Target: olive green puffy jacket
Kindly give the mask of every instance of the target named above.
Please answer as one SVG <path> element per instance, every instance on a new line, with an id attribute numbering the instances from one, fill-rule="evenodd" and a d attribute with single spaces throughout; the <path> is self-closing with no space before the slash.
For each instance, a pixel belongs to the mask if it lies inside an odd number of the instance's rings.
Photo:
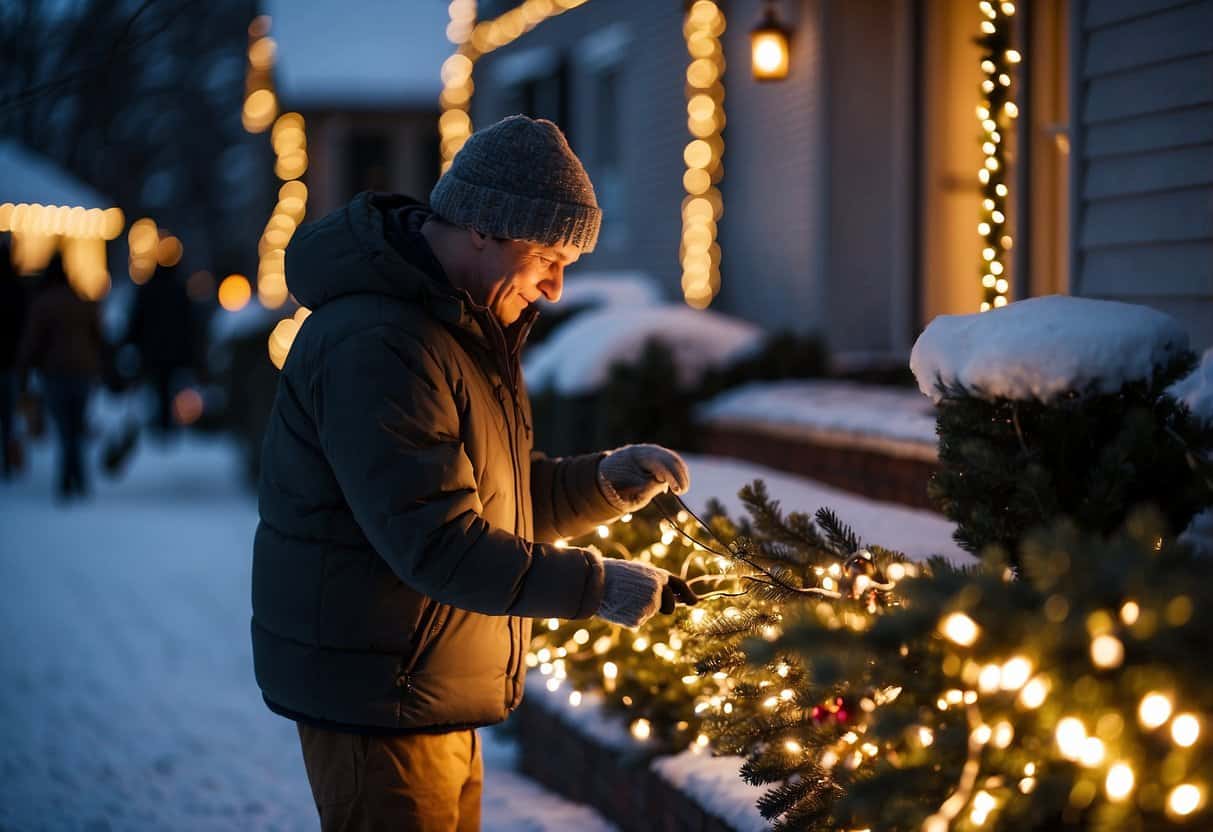
<path id="1" fill-rule="evenodd" d="M 590 617 L 599 607 L 604 582 L 601 558 L 583 550 L 555 548 L 552 541 L 584 532 L 615 515 L 595 482 L 599 454 L 553 460 L 532 454 L 530 407 L 521 383 L 517 352 L 533 317 L 504 332 L 483 306 L 407 261 L 385 239 L 385 219 L 418 228 L 427 211 L 403 197 L 363 194 L 342 210 L 300 229 L 288 250 L 287 269 L 291 291 L 309 309 L 284 366 L 263 447 L 258 528 L 254 545 L 252 637 L 256 678 L 270 707 L 286 716 L 342 727 L 392 731 L 435 730 L 500 722 L 521 701 L 531 617 Z"/>

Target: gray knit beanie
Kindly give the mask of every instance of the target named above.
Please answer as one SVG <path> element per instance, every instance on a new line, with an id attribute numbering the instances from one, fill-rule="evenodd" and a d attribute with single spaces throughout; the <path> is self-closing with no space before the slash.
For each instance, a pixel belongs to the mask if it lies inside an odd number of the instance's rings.
<path id="1" fill-rule="evenodd" d="M 589 176 L 558 127 L 550 121 L 515 114 L 471 135 L 430 194 L 430 205 L 437 215 L 455 225 L 470 228 L 490 236 L 538 242 L 544 245 L 578 245 L 584 253 L 594 250 L 602 218 Z"/>

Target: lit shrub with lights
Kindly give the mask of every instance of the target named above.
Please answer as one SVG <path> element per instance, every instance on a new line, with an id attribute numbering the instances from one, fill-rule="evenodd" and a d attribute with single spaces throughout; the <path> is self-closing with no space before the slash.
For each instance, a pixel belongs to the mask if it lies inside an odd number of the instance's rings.
<path id="1" fill-rule="evenodd" d="M 1162 514 L 1141 510 L 1111 538 L 1063 522 L 1028 537 L 1018 553 L 1026 576 L 1019 580 L 995 549 L 977 566 L 962 569 L 937 558 L 922 566 L 862 540 L 828 511 L 784 516 L 759 482 L 742 491 L 749 519 L 736 527 L 718 513 L 706 520 L 711 533 L 686 513 L 659 522 L 637 517 L 599 541 L 689 575 L 709 596 L 699 607 L 654 620 L 635 634 L 605 625 L 554 624 L 537 638 L 530 660 L 576 703 L 586 691 L 602 691 L 605 709 L 624 716 L 636 737 L 660 749 L 692 748 L 742 756 L 741 776 L 753 784 L 771 786 L 758 805 L 776 830 L 1013 830 L 1202 828 L 1213 768 L 1205 736 L 1213 689 L 1205 656 L 1213 645 L 1207 563 L 1167 537 Z"/>
<path id="2" fill-rule="evenodd" d="M 537 622 L 528 664 L 544 675 L 549 691 L 567 690 L 571 705 L 579 705 L 584 691 L 601 692 L 606 709 L 627 720 L 634 735 L 660 750 L 683 748 L 698 737 L 703 710 L 696 707 L 699 697 L 718 697 L 727 687 L 727 681 L 698 675 L 690 645 L 693 630 L 713 609 L 723 613 L 728 598 L 714 595 L 716 585 L 727 581 L 720 561 L 691 540 L 696 525 L 685 509 L 658 503 L 609 527 L 604 526 L 577 545 L 592 546 L 608 557 L 619 556 L 653 563 L 683 576 L 704 599 L 694 608 L 679 607 L 673 615 L 655 617 L 636 633 L 598 619 L 570 622 L 548 619 Z M 733 532 L 726 519 L 717 512 L 710 522 L 719 533 L 730 536 Z"/>
<path id="3" fill-rule="evenodd" d="M 1160 514 L 1136 513 L 1124 531 L 1112 539 L 1080 531 L 1066 522 L 1028 538 L 1020 552 L 1026 579 L 1013 581 L 1005 563 L 989 558 L 977 569 L 961 570 L 942 562 L 898 584 L 894 602 L 848 626 L 836 626 L 832 612 L 807 616 L 787 628 L 777 651 L 800 656 L 809 678 L 834 679 L 862 700 L 857 722 L 842 737 L 789 731 L 783 749 L 772 747 L 752 758 L 749 767 L 786 780 L 765 799 L 764 811 L 780 829 L 991 830 L 1059 829 L 1158 830 L 1190 822 L 1201 829 L 1213 765 L 1202 734 L 1213 699 L 1213 683 L 1204 657 L 1210 646 L 1208 567 L 1187 548 L 1161 539 L 1165 524 Z M 768 648 L 753 652 L 757 661 L 775 652 Z"/>

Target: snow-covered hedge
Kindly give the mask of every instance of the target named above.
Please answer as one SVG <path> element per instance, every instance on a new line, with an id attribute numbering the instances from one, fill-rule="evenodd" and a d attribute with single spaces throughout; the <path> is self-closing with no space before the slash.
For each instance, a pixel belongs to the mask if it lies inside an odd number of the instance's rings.
<path id="1" fill-rule="evenodd" d="M 579 314 L 553 331 L 546 341 L 534 348 L 525 360 L 525 373 L 529 389 L 538 392 L 552 391 L 565 396 L 585 395 L 601 389 L 606 384 L 612 365 L 634 363 L 640 358 L 647 344 L 656 341 L 668 347 L 674 356 L 677 377 L 670 380 L 672 384 L 687 386 L 696 383 L 708 369 L 725 364 L 755 349 L 761 339 L 761 331 L 757 326 L 710 310 L 698 311 L 681 304 L 662 304 L 650 306 L 609 306 Z"/>
<path id="2" fill-rule="evenodd" d="M 974 554 L 993 544 L 1011 554 L 1027 532 L 1064 515 L 1090 530 L 1108 534 L 1123 524 L 1131 508 L 1148 503 L 1163 511 L 1174 533 L 1180 533 L 1210 498 L 1208 483 L 1192 463 L 1213 446 L 1213 428 L 1201 429 L 1186 408 L 1164 392 L 1196 364 L 1185 333 L 1172 318 L 1153 309 L 1108 301 L 1053 296 L 1017 302 L 988 313 L 939 317 L 928 326 L 914 347 L 911 363 L 921 390 L 938 402 L 941 470 L 931 482 L 931 495 L 958 526 L 957 541 Z M 1199 380 L 1181 388 L 1198 400 Z"/>

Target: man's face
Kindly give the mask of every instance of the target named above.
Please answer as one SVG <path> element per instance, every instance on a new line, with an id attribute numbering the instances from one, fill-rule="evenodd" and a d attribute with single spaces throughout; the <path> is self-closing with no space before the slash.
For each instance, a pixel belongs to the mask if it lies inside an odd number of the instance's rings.
<path id="1" fill-rule="evenodd" d="M 472 232 L 478 251 L 478 274 L 473 299 L 489 308 L 505 327 L 513 324 L 527 307 L 542 296 L 552 302 L 558 301 L 562 291 L 564 269 L 579 259 L 582 250 L 576 245 L 551 246 L 525 241 L 495 239 Z"/>

